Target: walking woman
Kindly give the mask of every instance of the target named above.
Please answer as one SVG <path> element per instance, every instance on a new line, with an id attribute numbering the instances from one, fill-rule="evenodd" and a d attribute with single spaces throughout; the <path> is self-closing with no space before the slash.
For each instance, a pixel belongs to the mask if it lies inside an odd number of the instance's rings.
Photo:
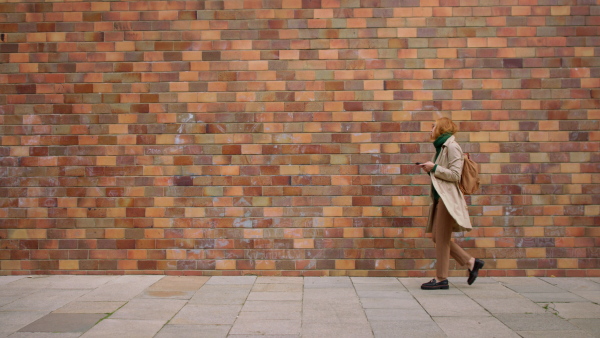
<path id="1" fill-rule="evenodd" d="M 451 240 L 452 232 L 468 231 L 472 229 L 464 196 L 457 185 L 460 181 L 464 161 L 463 152 L 453 136 L 459 129 L 450 118 L 439 118 L 433 126 L 431 132 L 431 139 L 436 150 L 433 162 L 429 161 L 425 163 L 417 164 L 430 176 L 432 184 L 431 189 L 431 195 L 433 202 L 430 207 L 429 218 L 426 233 L 432 233 L 432 239 L 435 244 L 436 252 L 436 278 L 420 286 L 423 290 L 449 289 L 448 279 L 449 261 L 450 255 L 462 266 L 467 266 L 469 270 L 468 284 L 471 285 L 477 277 L 479 270 L 484 266 L 484 262 L 471 256 Z"/>

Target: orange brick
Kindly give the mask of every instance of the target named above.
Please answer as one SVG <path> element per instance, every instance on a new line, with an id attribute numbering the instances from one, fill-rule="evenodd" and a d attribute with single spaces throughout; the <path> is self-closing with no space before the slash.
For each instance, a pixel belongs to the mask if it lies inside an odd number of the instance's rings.
<path id="1" fill-rule="evenodd" d="M 303 236 L 303 229 L 284 229 L 283 235 L 284 233 L 284 238 L 302 238 Z"/>
<path id="2" fill-rule="evenodd" d="M 186 259 L 186 250 L 176 249 L 169 249 L 167 250 L 166 251 L 166 258 L 169 259 Z"/>
<path id="3" fill-rule="evenodd" d="M 375 269 L 380 270 L 396 269 L 395 268 L 395 260 L 391 259 L 379 259 L 375 261 Z"/>
<path id="4" fill-rule="evenodd" d="M 457 56 L 457 49 L 453 48 L 445 48 L 443 49 L 439 49 L 437 50 L 437 54 L 438 58 L 456 58 Z"/>
<path id="5" fill-rule="evenodd" d="M 75 270 L 79 269 L 79 261 L 77 260 L 61 260 L 60 259 L 58 268 L 62 270 Z"/>
<path id="6" fill-rule="evenodd" d="M 343 235 L 344 238 L 359 238 L 364 236 L 364 229 L 360 228 L 344 228 Z"/>
<path id="7" fill-rule="evenodd" d="M 255 268 L 258 270 L 272 270 L 276 269 L 276 262 L 272 260 L 256 260 L 255 263 Z"/>
<path id="8" fill-rule="evenodd" d="M 320 50 L 318 54 L 319 54 L 319 59 L 338 59 L 338 50 Z"/>
<path id="9" fill-rule="evenodd" d="M 234 260 L 216 260 L 216 269 L 219 270 L 235 270 L 236 266 L 236 261 Z"/>
<path id="10" fill-rule="evenodd" d="M 417 29 L 415 28 L 398 28 L 398 29 L 397 33 L 398 37 L 404 37 L 408 38 L 413 37 L 417 37 Z"/>
<path id="11" fill-rule="evenodd" d="M 398 50 L 398 58 L 403 59 L 413 58 L 417 58 L 417 50 L 415 49 L 400 49 L 402 50 Z"/>
<path id="12" fill-rule="evenodd" d="M 294 245 L 293 243 L 294 248 L 300 248 L 304 249 L 309 248 L 314 248 L 314 239 L 294 239 Z"/>
<path id="13" fill-rule="evenodd" d="M 557 267 L 560 269 L 575 269 L 579 267 L 578 259 L 574 258 L 558 258 L 557 261 Z"/>
<path id="14" fill-rule="evenodd" d="M 263 230 L 261 229 L 244 229 L 244 238 L 262 238 L 263 236 Z"/>
<path id="15" fill-rule="evenodd" d="M 116 263 L 118 264 L 117 267 L 120 270 L 137 270 L 138 268 L 138 261 L 136 260 L 120 260 Z"/>
<path id="16" fill-rule="evenodd" d="M 336 261 L 335 259 L 335 269 L 338 270 L 354 270 L 356 267 L 356 261 L 354 260 L 341 259 L 337 259 Z"/>
<path id="17" fill-rule="evenodd" d="M 134 260 L 147 259 L 147 250 L 127 250 L 127 258 L 131 260 Z"/>

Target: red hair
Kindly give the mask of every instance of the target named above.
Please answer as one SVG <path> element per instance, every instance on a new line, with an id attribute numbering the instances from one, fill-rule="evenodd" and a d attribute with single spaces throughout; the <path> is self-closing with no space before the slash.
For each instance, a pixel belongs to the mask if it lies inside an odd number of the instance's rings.
<path id="1" fill-rule="evenodd" d="M 432 136 L 432 140 L 435 140 L 440 136 L 444 134 L 449 133 L 453 135 L 460 130 L 459 129 L 459 128 L 450 118 L 444 117 L 437 120 L 436 119 L 436 123 L 434 131 Z"/>

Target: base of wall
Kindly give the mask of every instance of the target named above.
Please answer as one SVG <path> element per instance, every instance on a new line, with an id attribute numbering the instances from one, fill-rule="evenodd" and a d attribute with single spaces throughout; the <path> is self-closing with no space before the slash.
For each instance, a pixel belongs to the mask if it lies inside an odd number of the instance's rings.
<path id="1" fill-rule="evenodd" d="M 422 271 L 412 270 L 298 270 L 282 271 L 258 270 L 142 270 L 22 270 L 0 271 L 0 276 L 17 275 L 160 275 L 183 276 L 238 276 L 251 275 L 262 276 L 301 277 L 315 276 L 319 277 L 336 276 L 365 277 L 400 277 L 431 278 L 435 277 L 435 270 Z M 600 277 L 600 269 L 547 270 L 481 270 L 479 277 Z M 467 271 L 461 270 L 450 270 L 450 277 L 467 277 Z"/>

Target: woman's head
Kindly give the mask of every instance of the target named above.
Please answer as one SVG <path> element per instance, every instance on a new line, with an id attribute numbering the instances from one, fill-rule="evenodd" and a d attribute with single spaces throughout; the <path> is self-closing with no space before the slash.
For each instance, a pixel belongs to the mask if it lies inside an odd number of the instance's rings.
<path id="1" fill-rule="evenodd" d="M 448 133 L 453 135 L 460 130 L 457 125 L 449 118 L 444 117 L 437 120 L 433 126 L 431 132 L 431 139 L 436 140 L 439 136 Z"/>

